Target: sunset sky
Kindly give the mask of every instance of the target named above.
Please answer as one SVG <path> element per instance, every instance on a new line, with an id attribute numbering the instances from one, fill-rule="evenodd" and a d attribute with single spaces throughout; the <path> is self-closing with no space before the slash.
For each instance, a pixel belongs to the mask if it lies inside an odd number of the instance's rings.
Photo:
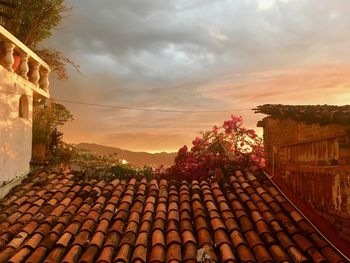
<path id="1" fill-rule="evenodd" d="M 350 104 L 350 2 L 342 0 L 215 0 L 121 0 L 69 0 L 67 4 L 73 7 L 69 18 L 45 45 L 61 50 L 81 67 L 81 75 L 69 67 L 70 80 L 66 81 L 51 80 L 51 93 L 53 98 L 106 105 L 156 109 L 204 111 L 208 110 L 231 111 L 216 113 L 175 113 L 126 110 L 62 103 L 75 115 L 75 120 L 64 128 L 64 140 L 71 143 L 90 142 L 138 151 L 175 151 L 184 144 L 189 144 L 199 131 L 209 129 L 215 124 L 220 124 L 232 114 L 242 115 L 248 127 L 255 128 L 257 121 L 263 117 L 249 110 L 260 104 L 270 103 L 293 104 Z"/>

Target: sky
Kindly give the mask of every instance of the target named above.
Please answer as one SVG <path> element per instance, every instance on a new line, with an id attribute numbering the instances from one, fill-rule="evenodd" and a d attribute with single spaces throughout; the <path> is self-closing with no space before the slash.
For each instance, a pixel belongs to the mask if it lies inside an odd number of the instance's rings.
<path id="1" fill-rule="evenodd" d="M 68 67 L 69 78 L 66 82 L 51 78 L 51 93 L 53 98 L 104 105 L 181 111 L 226 111 L 211 113 L 155 112 L 128 110 L 63 103 L 74 114 L 75 120 L 64 127 L 64 140 L 71 143 L 90 142 L 137 151 L 159 152 L 164 151 L 176 151 L 185 144 L 189 145 L 199 132 L 207 130 L 229 118 L 231 114 L 244 116 L 245 126 L 256 129 L 256 122 L 265 116 L 250 110 L 258 105 L 268 103 L 293 104 L 350 104 L 350 2 L 343 0 L 166 0 L 70 0 L 66 3 L 72 7 L 69 16 L 44 45 L 60 50 L 79 65 L 81 73 L 76 72 L 72 67 Z"/>

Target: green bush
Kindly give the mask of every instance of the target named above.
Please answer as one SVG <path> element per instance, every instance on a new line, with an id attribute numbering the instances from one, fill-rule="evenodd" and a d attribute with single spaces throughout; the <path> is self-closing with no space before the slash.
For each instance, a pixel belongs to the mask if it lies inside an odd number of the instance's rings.
<path id="1" fill-rule="evenodd" d="M 125 164 L 114 155 L 105 156 L 101 156 L 88 151 L 81 150 L 76 152 L 71 162 L 73 170 L 80 171 L 87 177 L 100 180 L 104 180 L 108 182 L 117 179 L 124 180 L 128 180 L 132 178 L 139 180 L 144 178 L 149 182 L 152 178 L 154 173 L 152 168 L 145 166 L 142 168 L 137 167 L 130 164 Z"/>

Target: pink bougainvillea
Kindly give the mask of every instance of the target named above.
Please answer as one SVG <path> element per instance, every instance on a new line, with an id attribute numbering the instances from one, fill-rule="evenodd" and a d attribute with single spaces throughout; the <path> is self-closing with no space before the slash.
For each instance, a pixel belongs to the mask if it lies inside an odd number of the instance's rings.
<path id="1" fill-rule="evenodd" d="M 169 179 L 183 180 L 204 179 L 216 174 L 219 169 L 225 173 L 235 169 L 242 169 L 252 167 L 260 167 L 264 165 L 263 149 L 262 140 L 253 129 L 248 129 L 243 127 L 243 120 L 241 116 L 232 116 L 230 120 L 225 121 L 222 126 L 215 126 L 209 131 L 202 133 L 200 137 L 195 138 L 192 143 L 190 150 L 186 145 L 180 148 L 175 159 L 174 165 L 160 173 L 161 177 Z"/>

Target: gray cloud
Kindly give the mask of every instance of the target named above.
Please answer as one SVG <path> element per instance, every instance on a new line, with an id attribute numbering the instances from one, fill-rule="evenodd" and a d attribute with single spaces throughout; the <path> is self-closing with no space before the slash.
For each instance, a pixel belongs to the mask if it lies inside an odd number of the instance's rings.
<path id="1" fill-rule="evenodd" d="M 175 1 L 153 0 L 122 0 L 86 1 L 71 0 L 67 2 L 73 7 L 71 18 L 64 22 L 64 29 L 56 32 L 45 44 L 59 49 L 81 65 L 82 76 L 70 69 L 70 80 L 63 82 L 53 81 L 53 95 L 60 98 L 104 104 L 156 108 L 183 109 L 227 109 L 252 108 L 257 103 L 282 102 L 299 97 L 305 86 L 312 86 L 314 90 L 323 90 L 336 85 L 338 93 L 344 92 L 336 79 L 315 73 L 310 69 L 310 65 L 345 64 L 350 63 L 350 39 L 348 35 L 350 28 L 350 2 L 339 0 L 318 1 L 286 0 L 181 0 Z M 230 114 L 213 114 L 188 116 L 184 114 L 155 114 L 120 111 L 69 105 L 77 119 L 65 129 L 67 138 L 78 141 L 78 131 L 87 133 L 81 139 L 99 140 L 101 131 L 105 134 L 135 132 L 167 132 L 184 130 L 192 136 L 199 130 L 222 121 Z M 345 83 L 349 83 L 341 68 L 332 72 Z M 243 111 L 249 121 L 249 125 L 254 125 L 257 119 Z M 316 103 L 324 99 L 309 98 L 306 103 Z M 314 86 L 313 77 L 321 78 Z M 327 67 L 320 66 L 326 75 Z M 300 69 L 300 73 L 295 73 L 294 69 Z M 334 97 L 334 104 L 339 100 Z"/>

